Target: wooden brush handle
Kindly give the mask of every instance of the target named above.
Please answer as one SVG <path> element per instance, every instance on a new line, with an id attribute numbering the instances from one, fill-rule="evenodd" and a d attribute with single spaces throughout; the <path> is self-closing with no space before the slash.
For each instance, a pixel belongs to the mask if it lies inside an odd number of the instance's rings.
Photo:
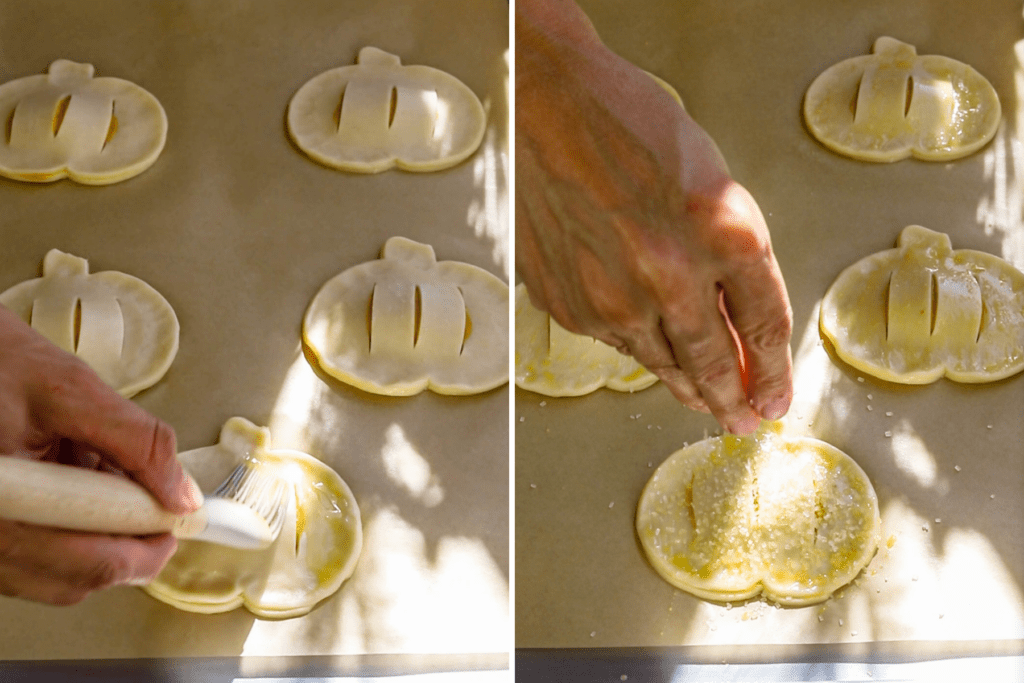
<path id="1" fill-rule="evenodd" d="M 193 537 L 206 527 L 205 511 L 182 516 L 169 512 L 142 486 L 124 477 L 93 470 L 11 456 L 0 456 L 0 518 L 61 529 L 131 535 L 171 532 L 180 537 Z"/>

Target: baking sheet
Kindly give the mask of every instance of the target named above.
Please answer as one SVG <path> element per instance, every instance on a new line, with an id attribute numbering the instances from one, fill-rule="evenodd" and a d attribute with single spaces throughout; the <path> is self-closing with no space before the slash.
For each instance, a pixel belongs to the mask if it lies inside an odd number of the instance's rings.
<path id="1" fill-rule="evenodd" d="M 859 580 L 820 606 L 783 610 L 759 601 L 732 605 L 706 603 L 668 585 L 647 565 L 634 532 L 635 504 L 654 468 L 681 446 L 718 432 L 713 419 L 683 410 L 662 385 L 631 395 L 604 390 L 577 399 L 552 399 L 516 389 L 516 648 L 567 648 L 585 658 L 595 648 L 629 648 L 639 658 L 664 656 L 648 648 L 682 648 L 686 661 L 764 661 L 843 643 L 861 653 L 887 645 L 896 654 L 945 652 L 1021 654 L 1024 641 L 1024 537 L 1022 526 L 1024 377 L 982 386 L 959 385 L 945 380 L 924 387 L 902 387 L 873 380 L 836 361 L 821 345 L 817 325 L 817 303 L 841 269 L 867 255 L 891 247 L 903 226 L 915 223 L 950 234 L 954 247 L 993 252 L 1024 269 L 1022 126 L 1024 39 L 1020 2 L 986 1 L 969 7 L 949 1 L 821 3 L 812 0 L 644 3 L 642 8 L 610 0 L 580 2 L 611 49 L 677 87 L 690 113 L 717 141 L 735 178 L 750 190 L 765 213 L 793 304 L 796 400 L 785 422 L 789 432 L 822 438 L 850 454 L 869 474 L 880 498 L 884 544 Z M 816 75 L 843 59 L 867 53 L 881 34 L 916 45 L 919 53 L 947 55 L 972 65 L 994 83 L 1005 115 L 996 139 L 974 156 L 952 163 L 864 164 L 831 154 L 807 133 L 800 118 L 803 93 Z"/>
<path id="2" fill-rule="evenodd" d="M 575 652 L 563 659 L 557 669 L 551 666 L 551 650 L 521 650 L 516 653 L 516 677 L 537 683 L 558 682 L 653 680 L 675 683 L 698 681 L 702 683 L 733 683 L 740 681 L 783 683 L 866 683 L 924 681 L 931 683 L 953 683 L 973 677 L 1016 683 L 1024 680 L 1024 659 L 1019 656 L 990 656 L 950 657 L 941 652 L 938 657 L 914 661 L 901 656 L 896 660 L 874 656 L 848 659 L 832 650 L 818 658 L 808 658 L 806 653 L 798 660 L 755 663 L 736 663 L 724 660 L 718 663 L 689 663 L 657 650 L 645 650 L 643 659 L 628 651 L 587 650 Z"/>
<path id="3" fill-rule="evenodd" d="M 97 76 L 115 76 L 136 82 L 159 98 L 169 118 L 168 144 L 154 166 L 136 178 L 106 187 L 85 187 L 66 180 L 39 186 L 0 179 L 0 290 L 38 274 L 45 251 L 55 247 L 89 259 L 92 271 L 121 270 L 146 280 L 172 303 L 181 322 L 180 350 L 166 378 L 134 400 L 175 427 L 181 451 L 213 444 L 224 421 L 235 414 L 271 428 L 275 446 L 305 450 L 334 467 L 352 488 L 361 508 L 366 542 L 356 573 L 337 594 L 305 617 L 280 622 L 255 620 L 245 609 L 211 617 L 180 612 L 132 588 L 111 589 L 71 608 L 55 608 L 0 598 L 0 659 L 50 659 L 353 655 L 380 653 L 507 653 L 509 637 L 508 387 L 464 399 L 426 393 L 403 399 L 378 397 L 323 380 L 312 372 L 300 351 L 299 336 L 304 309 L 325 280 L 352 266 L 375 258 L 387 237 L 401 235 L 433 245 L 439 259 L 467 261 L 509 280 L 507 197 L 508 6 L 501 0 L 304 0 L 147 2 L 46 0 L 39 2 L 0 2 L 0 82 L 43 72 L 58 57 L 93 63 Z M 467 84 L 486 106 L 488 127 L 482 147 L 466 162 L 442 172 L 421 175 L 394 171 L 372 176 L 346 174 L 315 164 L 289 142 L 284 125 L 287 102 L 303 83 L 328 69 L 352 63 L 366 44 L 395 53 L 407 64 L 425 64 L 449 72 Z"/>

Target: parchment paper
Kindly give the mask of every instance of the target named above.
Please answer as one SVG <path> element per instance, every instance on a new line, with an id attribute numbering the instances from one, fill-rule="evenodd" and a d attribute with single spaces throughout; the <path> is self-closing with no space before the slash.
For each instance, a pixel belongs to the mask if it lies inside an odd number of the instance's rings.
<path id="1" fill-rule="evenodd" d="M 915 223 L 950 234 L 954 247 L 990 251 L 1024 268 L 1022 131 L 1023 37 L 1020 2 L 891 2 L 823 3 L 812 0 L 642 3 L 584 0 L 582 4 L 610 48 L 677 87 L 692 117 L 716 139 L 735 178 L 751 191 L 765 214 L 793 304 L 796 401 L 785 422 L 790 432 L 822 438 L 847 452 L 867 471 L 879 495 L 884 529 L 881 550 L 858 581 L 821 606 L 782 610 L 758 601 L 743 605 L 712 605 L 671 587 L 647 565 L 634 532 L 635 505 L 654 468 L 684 444 L 718 432 L 713 419 L 683 410 L 661 384 L 631 396 L 604 390 L 578 399 L 554 399 L 516 390 L 516 648 L 684 647 L 689 657 L 711 661 L 802 656 L 813 644 L 905 654 L 969 651 L 1020 653 L 1024 635 L 1024 546 L 1022 524 L 1024 378 L 1019 376 L 990 385 L 964 386 L 944 380 L 924 387 L 902 387 L 873 380 L 840 363 L 819 344 L 817 303 L 840 271 L 862 257 L 892 247 L 902 227 Z M 811 138 L 800 118 L 803 94 L 816 75 L 843 59 L 867 53 L 881 34 L 916 45 L 919 54 L 947 55 L 973 66 L 994 83 L 1005 115 L 996 139 L 974 156 L 947 165 L 906 160 L 893 165 L 860 163 L 835 155 Z"/>
<path id="2" fill-rule="evenodd" d="M 135 179 L 105 187 L 84 187 L 66 180 L 44 186 L 0 180 L 0 290 L 39 274 L 44 253 L 53 246 L 89 259 L 92 271 L 121 270 L 146 280 L 172 302 L 182 326 L 180 352 L 163 381 L 134 399 L 176 428 L 180 451 L 214 444 L 224 421 L 235 414 L 271 428 L 276 447 L 303 449 L 334 467 L 351 487 L 361 507 L 366 542 L 356 573 L 338 593 L 305 617 L 281 622 L 255 620 L 245 609 L 210 617 L 179 612 L 133 588 L 112 589 L 71 608 L 51 608 L 11 599 L 0 599 L 0 659 L 333 655 L 376 653 L 507 653 L 509 635 L 508 386 L 466 399 L 425 394 L 403 399 L 379 398 L 315 376 L 300 352 L 301 319 L 310 300 L 325 280 L 354 265 L 376 258 L 386 238 L 398 234 L 433 245 L 440 260 L 466 260 L 509 280 L 507 200 L 508 6 L 500 0 L 387 1 L 361 0 L 132 2 L 113 0 L 86 2 L 0 2 L 0 82 L 43 72 L 58 57 L 94 64 L 98 76 L 114 76 L 138 83 L 161 100 L 169 120 L 168 144 L 154 166 Z M 484 144 L 468 161 L 441 173 L 417 174 L 394 171 L 372 176 L 350 175 L 315 164 L 290 143 L 284 127 L 286 105 L 301 84 L 328 69 L 352 63 L 366 44 L 400 55 L 404 64 L 425 64 L 447 71 L 467 84 L 485 104 L 488 120 Z"/>

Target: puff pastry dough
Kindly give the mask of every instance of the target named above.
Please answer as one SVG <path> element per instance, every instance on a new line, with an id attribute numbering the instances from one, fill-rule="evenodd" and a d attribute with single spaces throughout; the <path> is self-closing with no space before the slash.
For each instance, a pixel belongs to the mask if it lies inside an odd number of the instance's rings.
<path id="1" fill-rule="evenodd" d="M 992 254 L 969 250 L 953 250 L 948 236 L 920 226 L 908 226 L 900 234 L 896 248 L 868 256 L 844 270 L 830 287 L 821 304 L 820 330 L 833 344 L 837 355 L 853 367 L 888 381 L 910 384 L 931 383 L 944 375 L 955 381 L 975 383 L 1002 379 L 1024 369 L 1024 274 Z"/>
<path id="2" fill-rule="evenodd" d="M 889 37 L 880 37 L 875 42 L 872 55 L 848 59 L 831 67 L 816 78 L 807 91 L 804 103 L 804 119 L 811 133 L 833 151 L 862 161 L 891 162 L 912 156 L 929 161 L 948 161 L 966 156 L 981 148 L 995 135 L 1001 116 L 1000 102 L 992 85 L 970 66 L 947 57 L 932 55 L 918 56 L 915 47 Z"/>
<path id="3" fill-rule="evenodd" d="M 154 163 L 164 147 L 167 130 L 167 117 L 158 100 L 144 89 L 128 81 L 110 77 L 94 78 L 94 66 L 61 59 L 50 64 L 48 74 L 25 77 L 0 85 L 0 125 L 5 125 L 0 143 L 0 176 L 22 181 L 49 182 L 66 177 L 83 184 L 102 185 L 126 180 L 144 171 Z"/>
<path id="4" fill-rule="evenodd" d="M 257 467 L 288 482 L 291 489 L 283 529 L 274 544 L 265 550 L 243 550 L 197 541 L 179 541 L 178 550 L 161 572 L 144 590 L 154 597 L 184 611 L 204 613 L 224 612 L 243 606 L 263 618 L 290 618 L 310 612 L 316 604 L 335 593 L 354 571 L 363 544 L 360 511 L 351 490 L 335 471 L 308 454 L 296 451 L 271 449 L 269 431 L 237 416 L 225 422 L 218 445 L 178 454 L 183 466 L 205 491 L 214 489 L 245 458 L 254 459 Z"/>
<path id="5" fill-rule="evenodd" d="M 631 357 L 622 354 L 601 341 L 567 331 L 547 314 L 535 308 L 531 303 L 525 286 L 521 284 L 515 288 L 516 301 L 515 316 L 515 380 L 518 387 L 549 396 L 578 396 L 592 392 L 603 386 L 619 391 L 637 391 L 647 388 L 657 381 L 657 377 L 648 371 Z"/>
<path id="6" fill-rule="evenodd" d="M 438 393 L 459 395 L 481 393 L 508 382 L 508 285 L 480 267 L 453 261 L 437 262 L 433 247 L 401 237 L 392 237 L 385 243 L 380 260 L 357 265 L 332 278 L 317 293 L 306 312 L 303 325 L 303 339 L 322 370 L 336 378 L 368 392 L 396 396 L 414 395 L 428 388 Z"/>
<path id="7" fill-rule="evenodd" d="M 853 580 L 872 558 L 878 546 L 881 525 L 876 494 L 867 476 L 850 457 L 825 442 L 807 438 L 785 438 L 778 423 L 767 423 L 753 437 L 724 436 L 706 439 L 675 452 L 657 469 L 640 496 L 636 524 L 641 544 L 651 565 L 669 583 L 704 599 L 723 602 L 744 600 L 760 594 L 781 605 L 798 606 L 824 601 L 840 588 Z"/>
<path id="8" fill-rule="evenodd" d="M 173 309 L 162 295 L 142 280 L 120 272 L 110 271 L 90 274 L 87 260 L 53 249 L 44 256 L 42 277 L 20 283 L 0 294 L 0 303 L 10 309 L 57 346 L 76 355 L 89 365 L 101 379 L 124 396 L 131 396 L 156 383 L 167 371 L 177 353 L 179 338 L 179 324 Z"/>
<path id="9" fill-rule="evenodd" d="M 332 69 L 311 79 L 296 92 L 288 107 L 287 124 L 290 135 L 300 149 L 319 163 L 346 171 L 376 173 L 395 167 L 410 171 L 436 171 L 455 165 L 472 154 L 483 140 L 486 116 L 479 99 L 465 84 L 445 72 L 426 66 L 403 66 L 399 57 L 373 47 L 364 47 L 359 53 L 356 65 Z"/>

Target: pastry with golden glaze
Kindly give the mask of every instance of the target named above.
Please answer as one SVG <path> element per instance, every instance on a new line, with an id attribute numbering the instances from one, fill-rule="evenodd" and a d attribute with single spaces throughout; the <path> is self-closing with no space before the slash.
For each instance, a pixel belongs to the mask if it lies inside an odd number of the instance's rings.
<path id="1" fill-rule="evenodd" d="M 657 381 L 657 377 L 648 371 L 631 357 L 620 353 L 610 346 L 596 339 L 567 331 L 547 314 L 535 308 L 531 303 L 525 286 L 521 284 L 516 287 L 515 332 L 515 379 L 517 386 L 541 394 L 554 397 L 577 396 L 592 392 L 604 386 L 618 391 L 631 392 L 645 389 Z"/>
<path id="2" fill-rule="evenodd" d="M 778 423 L 765 423 L 758 432 L 745 438 L 729 435 L 702 440 L 673 453 L 656 471 L 642 492 L 635 525 L 644 551 L 652 567 L 670 584 L 706 600 L 732 603 L 762 594 L 769 600 L 785 606 L 802 606 L 824 601 L 838 589 L 851 582 L 873 557 L 879 542 L 881 524 L 876 494 L 867 476 L 850 457 L 825 442 L 809 438 L 786 438 Z"/>
<path id="3" fill-rule="evenodd" d="M 483 140 L 486 118 L 483 106 L 471 89 L 451 75 L 429 66 L 403 66 L 399 57 L 373 47 L 365 47 L 358 53 L 357 64 L 332 69 L 311 79 L 296 92 L 288 106 L 287 125 L 290 136 L 302 151 L 321 164 L 342 170 L 363 173 L 378 173 L 394 167 L 409 171 L 436 171 L 453 166 L 470 156 Z"/>
<path id="4" fill-rule="evenodd" d="M 508 383 L 508 285 L 481 267 L 454 261 L 437 261 L 433 247 L 401 237 L 392 237 L 385 243 L 380 259 L 349 268 L 324 284 L 307 309 L 303 325 L 303 340 L 321 369 L 333 377 L 368 392 L 394 396 L 407 396 L 429 389 L 441 394 L 460 395 L 481 393 Z"/>
<path id="5" fill-rule="evenodd" d="M 945 376 L 957 382 L 974 383 L 996 381 L 1024 370 L 1024 274 L 996 255 L 972 250 L 953 250 L 949 236 L 913 224 L 901 231 L 896 248 L 870 255 L 842 271 L 821 302 L 819 329 L 833 344 L 836 354 L 851 366 L 884 380 L 907 384 L 926 384 Z"/>
<path id="6" fill-rule="evenodd" d="M 4 126 L 0 146 L 0 176 L 28 182 L 50 182 L 66 177 L 83 184 L 102 185 L 119 182 L 140 174 L 154 163 L 164 147 L 168 124 L 163 107 L 153 95 L 134 83 L 114 77 L 94 78 L 94 66 L 60 59 L 51 64 L 47 74 L 25 77 L 0 85 L 0 125 Z"/>
<path id="7" fill-rule="evenodd" d="M 153 385 L 163 377 L 177 353 L 179 340 L 179 323 L 172 307 L 160 293 L 139 278 L 116 271 L 89 273 L 88 260 L 53 249 L 44 256 L 42 277 L 20 283 L 0 294 L 0 303 L 10 309 L 57 346 L 78 356 L 96 372 L 102 380 L 124 396 L 129 397 Z"/>
<path id="8" fill-rule="evenodd" d="M 876 40 L 871 54 L 845 60 L 829 68 L 814 80 L 806 93 L 803 110 L 806 125 L 815 138 L 835 152 L 858 160 L 874 162 L 894 162 L 911 156 L 928 161 L 949 161 L 969 155 L 982 147 L 995 135 L 1001 116 L 1001 107 L 996 91 L 987 79 L 971 67 L 948 57 L 933 55 L 917 55 L 915 47 L 889 37 L 881 37 Z"/>
<path id="9" fill-rule="evenodd" d="M 362 531 L 359 507 L 349 487 L 334 470 L 310 455 L 297 451 L 271 448 L 269 431 L 237 416 L 226 421 L 217 445 L 178 454 L 183 467 L 194 477 L 203 490 L 213 490 L 246 458 L 262 473 L 287 482 L 286 511 L 282 532 L 267 550 L 244 550 L 198 541 L 179 541 L 178 549 L 155 580 L 143 588 L 148 594 L 181 610 L 209 614 L 229 611 L 242 606 L 260 617 L 281 619 L 304 615 L 336 591 L 354 571 L 362 546 Z"/>

